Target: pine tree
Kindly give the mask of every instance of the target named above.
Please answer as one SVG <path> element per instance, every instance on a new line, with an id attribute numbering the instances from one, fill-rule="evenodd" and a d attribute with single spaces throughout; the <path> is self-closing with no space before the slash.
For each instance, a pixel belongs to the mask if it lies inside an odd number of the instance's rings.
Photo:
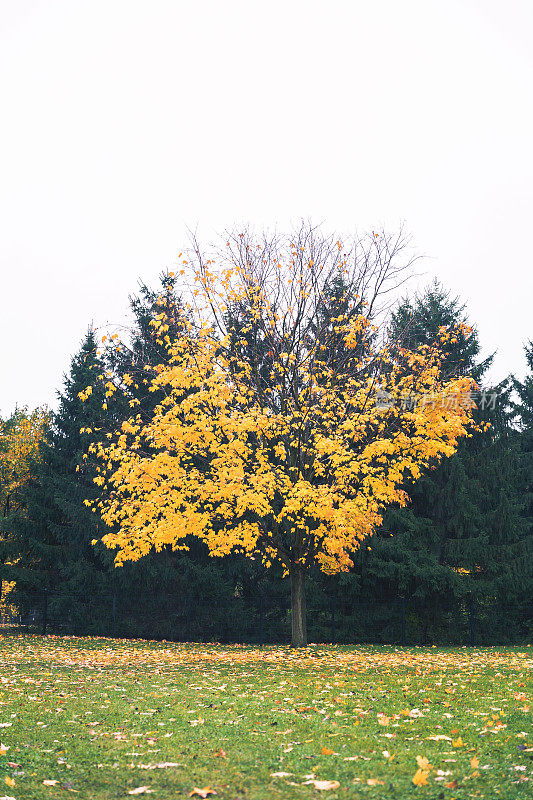
<path id="1" fill-rule="evenodd" d="M 472 601 L 476 603 L 479 632 L 490 637 L 489 610 L 517 589 L 517 568 L 524 545 L 524 526 L 509 396 L 509 381 L 504 381 L 499 386 L 483 390 L 478 396 L 477 420 L 492 423 L 490 428 L 461 442 L 456 454 L 430 470 L 409 492 L 412 501 L 407 509 L 389 509 L 381 535 L 361 559 L 360 572 L 363 593 L 370 597 L 403 595 L 408 598 L 413 635 L 426 642 L 442 638 L 443 633 L 452 640 L 465 641 L 467 613 Z M 393 316 L 391 334 L 411 344 L 428 342 L 442 325 L 466 323 L 465 307 L 435 282 L 418 301 L 405 300 Z M 449 349 L 444 369 L 451 375 L 471 375 L 479 384 L 492 359 L 479 360 L 480 345 L 475 329 L 469 334 L 460 334 Z M 484 609 L 486 626 L 483 631 L 481 616 Z"/>
<path id="2" fill-rule="evenodd" d="M 531 632 L 533 628 L 533 604 L 531 600 L 533 596 L 533 343 L 531 340 L 524 348 L 529 371 L 525 378 L 522 382 L 513 377 L 513 386 L 518 396 L 518 401 L 514 408 L 518 425 L 517 446 L 520 468 L 523 505 L 523 514 L 525 522 L 524 546 L 522 552 L 520 576 L 520 595 L 523 624 Z"/>
<path id="3" fill-rule="evenodd" d="M 107 342 L 103 356 L 106 367 L 116 385 L 120 387 L 123 400 L 133 399 L 141 416 L 153 409 L 162 398 L 161 393 L 149 391 L 149 385 L 153 378 L 153 367 L 162 362 L 166 355 L 165 342 L 153 324 L 160 315 L 164 315 L 168 329 L 165 336 L 175 337 L 179 332 L 181 327 L 183 304 L 178 291 L 178 281 L 174 273 L 166 272 L 160 275 L 160 286 L 155 289 L 142 282 L 137 293 L 129 296 L 129 303 L 132 323 L 124 336 L 103 337 Z M 125 406 L 123 412 L 125 418 L 128 413 Z"/>
<path id="4" fill-rule="evenodd" d="M 518 401 L 515 405 L 515 412 L 519 427 L 520 435 L 520 447 L 524 472 L 525 507 L 527 519 L 533 525 L 533 342 L 529 342 L 524 348 L 529 371 L 523 382 L 513 379 L 513 386 L 518 396 Z"/>
<path id="5" fill-rule="evenodd" d="M 390 328 L 390 336 L 397 339 L 405 346 L 410 348 L 419 345 L 430 344 L 442 326 L 451 327 L 467 322 L 466 307 L 458 297 L 453 297 L 436 279 L 425 291 L 421 297 L 404 299 L 392 314 Z M 470 334 L 464 329 L 458 331 L 455 340 L 447 343 L 447 357 L 443 364 L 443 373 L 449 376 L 467 375 L 479 382 L 492 363 L 493 355 L 479 361 L 481 348 L 476 329 Z"/>
<path id="6" fill-rule="evenodd" d="M 188 638 L 212 638 L 237 640 L 243 636 L 253 638 L 257 632 L 257 608 L 260 594 L 275 596 L 276 592 L 271 590 L 272 579 L 259 563 L 249 563 L 239 556 L 232 556 L 221 560 L 210 558 L 205 544 L 193 539 L 187 552 L 175 552 L 168 548 L 150 554 L 140 562 L 125 565 L 115 572 L 137 575 L 138 587 L 144 587 L 144 593 L 137 591 L 136 613 L 131 613 L 132 631 L 140 622 L 140 605 L 148 609 L 147 595 L 152 594 L 154 615 L 158 606 L 169 610 L 168 619 L 157 622 L 160 634 L 170 638 L 185 633 Z M 153 368 L 166 359 L 165 337 L 152 324 L 163 314 L 168 328 L 165 336 L 174 337 L 180 332 L 184 305 L 179 293 L 179 281 L 175 274 L 167 272 L 160 275 L 160 286 L 153 288 L 141 283 L 137 294 L 130 296 L 131 326 L 124 337 L 108 339 L 105 353 L 106 369 L 121 391 L 113 395 L 115 403 L 122 404 L 120 413 L 126 418 L 130 411 L 129 402 L 142 417 L 146 417 L 163 398 L 162 393 L 148 390 L 153 377 Z M 179 621 L 175 620 L 178 611 Z"/>
<path id="7" fill-rule="evenodd" d="M 84 504 L 84 499 L 95 495 L 94 474 L 88 448 L 94 438 L 93 431 L 101 426 L 103 394 L 98 378 L 104 366 L 98 356 L 95 335 L 90 329 L 74 358 L 60 394 L 58 410 L 52 415 L 47 433 L 40 445 L 32 477 L 25 485 L 22 494 L 22 509 L 4 523 L 12 530 L 13 545 L 19 558 L 6 570 L 8 579 L 16 581 L 17 596 L 23 607 L 40 606 L 46 593 L 55 596 L 59 611 L 76 620 L 87 615 L 75 596 L 86 599 L 102 593 L 111 560 L 102 547 L 95 551 L 90 541 L 98 536 L 99 521 Z M 78 395 L 91 388 L 85 403 Z"/>

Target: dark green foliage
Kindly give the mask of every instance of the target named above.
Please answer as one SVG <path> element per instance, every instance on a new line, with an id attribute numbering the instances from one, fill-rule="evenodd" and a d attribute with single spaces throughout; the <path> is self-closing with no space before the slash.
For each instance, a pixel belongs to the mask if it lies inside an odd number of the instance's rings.
<path id="1" fill-rule="evenodd" d="M 158 315 L 164 314 L 168 325 L 167 337 L 173 338 L 181 331 L 182 317 L 184 311 L 181 299 L 177 291 L 177 279 L 172 273 L 163 273 L 160 277 L 161 286 L 155 291 L 142 282 L 138 294 L 129 297 L 130 309 L 133 319 L 133 325 L 124 338 L 113 338 L 107 342 L 104 358 L 106 366 L 125 399 L 135 399 L 138 403 L 134 410 L 142 415 L 150 412 L 161 400 L 163 396 L 160 392 L 150 392 L 149 387 L 154 376 L 153 367 L 165 361 L 167 354 L 165 342 L 156 331 L 152 324 Z M 127 404 L 121 411 L 123 418 L 127 418 L 132 411 Z M 130 377 L 132 382 L 128 386 L 124 380 L 125 375 Z"/>
<path id="2" fill-rule="evenodd" d="M 461 631 L 472 603 L 478 613 L 477 627 L 488 639 L 521 637 L 527 634 L 518 608 L 527 589 L 528 555 L 531 544 L 523 501 L 522 476 L 517 455 L 519 439 L 511 424 L 510 384 L 506 382 L 477 393 L 477 422 L 490 422 L 491 427 L 461 442 L 456 454 L 437 465 L 412 486 L 407 487 L 411 501 L 405 509 L 393 508 L 386 513 L 383 528 L 361 552 L 357 565 L 362 595 L 368 598 L 405 596 L 408 600 L 411 628 L 422 641 L 458 641 L 453 631 Z M 465 323 L 464 308 L 435 283 L 417 302 L 405 301 L 394 314 L 391 335 L 407 340 L 410 346 L 432 342 L 440 327 Z M 444 368 L 448 375 L 469 375 L 480 381 L 491 360 L 478 361 L 480 346 L 475 329 L 469 337 L 459 334 L 457 342 L 450 345 Z"/>
<path id="3" fill-rule="evenodd" d="M 65 379 L 58 410 L 52 417 L 48 431 L 39 449 L 39 456 L 33 470 L 33 477 L 22 489 L 22 510 L 5 521 L 6 530 L 11 531 L 12 565 L 4 567 L 4 578 L 16 580 L 20 602 L 25 606 L 40 604 L 43 591 L 74 591 L 85 594 L 101 593 L 106 585 L 102 578 L 111 560 L 101 547 L 95 550 L 89 543 L 98 536 L 98 521 L 84 504 L 84 499 L 94 497 L 97 492 L 92 480 L 95 473 L 88 450 L 95 429 L 101 427 L 103 395 L 98 378 L 103 366 L 98 357 L 94 333 L 89 331 L 78 354 L 72 359 L 70 373 Z M 89 386 L 94 388 L 84 403 L 77 395 Z"/>
<path id="4" fill-rule="evenodd" d="M 48 591 L 47 619 L 51 630 L 202 641 L 288 641 L 290 589 L 279 568 L 266 569 L 258 562 L 235 556 L 212 559 L 201 542 L 191 540 L 189 552 L 162 551 L 115 569 L 112 552 L 90 542 L 102 536 L 102 522 L 82 501 L 96 497 L 95 464 L 88 446 L 132 412 L 128 401 L 134 399 L 141 414 L 149 413 L 162 398 L 148 390 L 154 368 L 166 355 L 164 344 L 149 323 L 160 313 L 166 313 L 170 337 L 180 329 L 183 310 L 175 277 L 163 274 L 158 292 L 144 285 L 130 301 L 134 322 L 126 340 L 113 339 L 99 357 L 94 333 L 89 332 L 66 377 L 58 406 L 34 469 L 34 479 L 23 487 L 19 504 L 24 510 L 5 518 L 2 548 L 3 578 L 17 580 L 17 599 L 24 613 L 44 610 L 44 589 Z M 476 642 L 523 641 L 532 630 L 533 480 L 533 346 L 525 349 L 531 372 L 523 383 L 506 381 L 478 396 L 477 420 L 491 422 L 491 427 L 461 442 L 458 453 L 426 473 L 415 485 L 406 487 L 412 500 L 405 509 L 389 508 L 381 531 L 356 553 L 352 572 L 329 577 L 314 569 L 308 579 L 309 636 L 311 641 L 399 642 L 404 604 L 406 642 L 466 643 L 474 619 Z M 419 300 L 404 300 L 393 316 L 390 335 L 411 346 L 432 342 L 440 327 L 465 322 L 464 307 L 435 283 Z M 462 331 L 449 350 L 444 367 L 448 375 L 471 375 L 480 383 L 491 359 L 479 360 L 480 346 L 475 329 L 469 337 Z M 274 358 L 265 339 L 240 308 L 231 311 L 236 347 L 247 348 L 259 382 Z M 350 311 L 344 300 L 342 278 L 332 284 L 317 324 L 324 339 L 323 358 L 344 358 L 335 339 L 334 317 Z M 103 412 L 106 370 L 124 391 L 107 398 L 107 411 Z M 83 403 L 78 395 L 90 385 L 93 391 Z M 511 386 L 519 400 L 512 403 Z"/>
<path id="5" fill-rule="evenodd" d="M 141 414 L 148 412 L 162 399 L 147 389 L 153 375 L 151 367 L 161 362 L 166 352 L 150 324 L 157 314 L 166 313 L 171 336 L 180 323 L 181 306 L 172 276 L 164 275 L 159 293 L 141 285 L 139 295 L 129 299 L 135 323 L 126 342 L 113 339 L 103 355 L 98 355 L 95 335 L 91 330 L 73 361 L 59 398 L 60 402 L 34 468 L 34 479 L 23 488 L 22 511 L 4 522 L 12 533 L 9 544 L 12 566 L 4 567 L 3 579 L 17 580 L 16 598 L 25 618 L 32 614 L 41 620 L 46 602 L 48 622 L 52 629 L 89 633 L 111 633 L 152 638 L 235 638 L 237 633 L 255 638 L 257 595 L 250 589 L 259 583 L 258 566 L 237 558 L 211 559 L 202 543 L 193 540 L 190 552 L 176 553 L 168 549 L 117 569 L 113 563 L 114 554 L 99 543 L 91 544 L 103 534 L 103 523 L 83 502 L 99 495 L 95 484 L 96 462 L 88 447 L 130 414 L 129 400 L 134 399 Z M 106 372 L 125 390 L 106 398 Z M 83 401 L 78 395 L 90 386 L 92 390 Z M 236 586 L 242 587 L 238 601 L 234 598 Z M 123 380 L 126 374 L 133 380 L 127 388 Z"/>
<path id="6" fill-rule="evenodd" d="M 515 405 L 515 411 L 520 433 L 520 449 L 524 480 L 524 501 L 529 523 L 533 527 L 533 342 L 529 342 L 524 348 L 529 371 L 523 382 L 513 379 L 513 386 L 518 396 L 518 401 Z"/>
<path id="7" fill-rule="evenodd" d="M 413 349 L 421 345 L 431 345 L 435 340 L 440 328 L 460 325 L 467 322 L 465 306 L 461 304 L 459 298 L 454 298 L 435 280 L 421 297 L 413 299 L 405 298 L 391 316 L 390 337 L 399 341 L 407 348 Z M 455 342 L 449 341 L 446 348 L 447 354 L 442 366 L 445 377 L 468 376 L 479 382 L 494 359 L 492 355 L 482 361 L 478 360 L 481 348 L 475 328 L 470 336 L 463 330 L 459 330 Z"/>

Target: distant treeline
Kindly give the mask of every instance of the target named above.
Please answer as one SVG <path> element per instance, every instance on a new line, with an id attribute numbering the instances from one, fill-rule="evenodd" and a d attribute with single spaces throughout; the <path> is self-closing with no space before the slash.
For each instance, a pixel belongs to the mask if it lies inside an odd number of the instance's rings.
<path id="1" fill-rule="evenodd" d="M 260 562 L 239 557 L 211 558 L 199 540 L 191 541 L 188 552 L 165 550 L 115 569 L 112 554 L 99 541 L 104 531 L 102 522 L 83 502 L 97 496 L 95 461 L 88 447 L 132 413 L 118 394 L 107 401 L 101 375 L 128 376 L 141 414 L 154 408 L 161 398 L 148 390 L 153 367 L 166 355 L 151 322 L 163 307 L 171 328 L 182 302 L 178 277 L 165 273 L 157 289 L 142 285 L 130 302 L 134 323 L 127 335 L 102 342 L 89 330 L 65 377 L 55 413 L 18 411 L 0 423 L 1 558 L 4 601 L 17 608 L 23 620 L 41 613 L 46 590 L 50 625 L 63 632 L 230 641 L 284 638 L 290 589 L 278 568 L 265 569 Z M 491 358 L 481 360 L 476 326 L 472 335 L 448 344 L 446 369 L 451 374 L 473 376 L 480 387 L 476 417 L 491 426 L 461 441 L 457 453 L 429 471 L 409 490 L 411 501 L 405 508 L 389 508 L 380 531 L 355 554 L 353 570 L 335 577 L 313 571 L 308 588 L 310 638 L 329 639 L 333 625 L 337 641 L 397 641 L 402 603 L 411 639 L 424 643 L 463 643 L 468 616 L 476 608 L 478 640 L 488 644 L 526 641 L 533 631 L 533 344 L 524 346 L 529 372 L 523 383 L 511 376 L 496 386 L 484 385 Z M 406 329 L 412 346 L 431 340 L 441 327 L 467 321 L 464 306 L 436 282 L 418 297 L 401 300 L 391 316 L 391 333 Z"/>

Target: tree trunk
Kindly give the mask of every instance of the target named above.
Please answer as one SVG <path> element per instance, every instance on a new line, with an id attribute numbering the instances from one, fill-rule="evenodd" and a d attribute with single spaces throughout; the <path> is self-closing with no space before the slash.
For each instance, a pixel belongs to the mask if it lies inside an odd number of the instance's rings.
<path id="1" fill-rule="evenodd" d="M 291 606 L 292 636 L 291 647 L 301 647 L 307 645 L 306 605 L 305 594 L 305 572 L 301 567 L 294 565 L 290 568 L 291 590 Z"/>

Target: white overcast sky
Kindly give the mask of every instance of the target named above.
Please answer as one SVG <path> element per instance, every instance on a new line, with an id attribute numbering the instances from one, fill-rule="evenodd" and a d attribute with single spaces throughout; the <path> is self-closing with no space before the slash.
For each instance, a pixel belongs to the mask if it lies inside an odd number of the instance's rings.
<path id="1" fill-rule="evenodd" d="M 467 303 L 471 320 L 477 324 L 485 351 L 498 350 L 492 377 L 524 373 L 523 342 L 532 337 L 533 107 L 533 5 L 530 0 L 369 0 L 335 1 L 119 0 L 0 0 L 0 346 L 2 350 L 0 413 L 7 414 L 17 405 L 53 404 L 64 373 L 89 323 L 120 322 L 139 277 L 151 283 L 162 269 L 174 264 L 191 226 L 210 242 L 216 231 L 247 221 L 258 227 L 277 225 L 281 230 L 303 216 L 344 232 L 404 223 L 419 251 L 426 254 L 424 284 L 434 275 Z"/>

